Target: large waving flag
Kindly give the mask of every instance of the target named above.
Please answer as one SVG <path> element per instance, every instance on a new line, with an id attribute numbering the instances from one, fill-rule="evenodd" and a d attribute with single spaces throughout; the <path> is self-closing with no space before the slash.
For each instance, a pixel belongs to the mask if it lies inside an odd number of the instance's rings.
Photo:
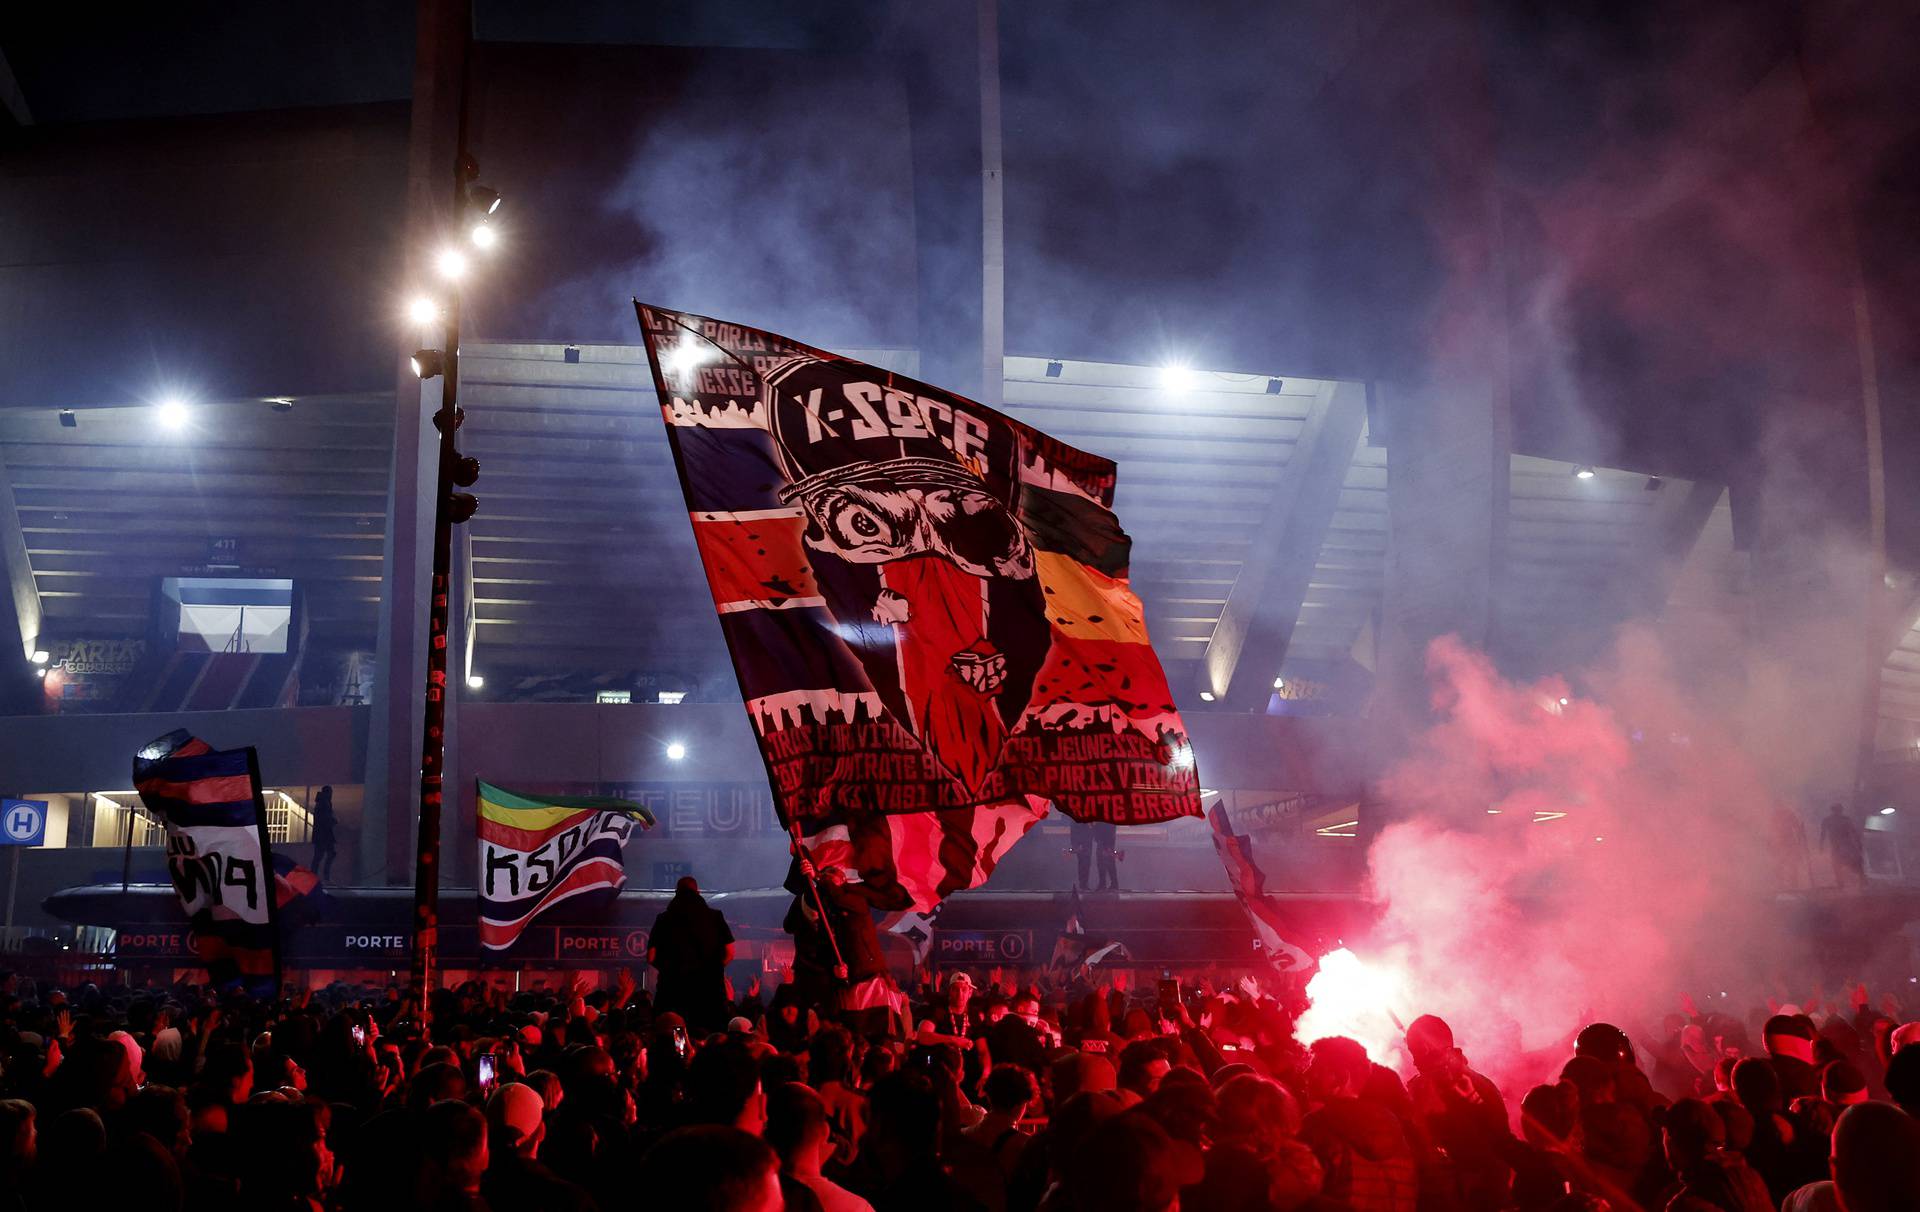
<path id="1" fill-rule="evenodd" d="M 219 751 L 183 729 L 169 733 L 137 751 L 133 763 L 134 783 L 145 808 L 165 828 L 168 871 L 190 922 L 192 947 L 208 968 L 209 979 L 216 985 L 242 984 L 259 996 L 277 993 L 280 978 L 277 922 L 279 903 L 257 756 L 253 748 Z"/>
<path id="2" fill-rule="evenodd" d="M 1268 960 L 1278 971 L 1292 975 L 1310 974 L 1317 969 L 1318 960 L 1302 944 L 1306 942 L 1304 934 L 1266 890 L 1266 875 L 1255 859 L 1251 838 L 1236 831 L 1224 804 L 1217 803 L 1206 813 L 1215 847 L 1226 870 L 1230 886 L 1246 912 Z"/>
<path id="3" fill-rule="evenodd" d="M 1136 825 L 1200 813 L 1191 749 L 1126 575 L 1130 543 L 1111 511 L 1116 467 L 984 406 L 911 379 L 750 328 L 636 303 L 698 546 L 781 814 L 809 835 L 846 827 L 858 841 L 873 814 L 926 814 L 891 872 L 918 908 L 977 881 L 1051 803 L 1076 818 Z"/>
<path id="4" fill-rule="evenodd" d="M 626 883 L 622 848 L 636 825 L 650 829 L 655 819 L 642 805 L 606 797 L 530 797 L 479 782 L 477 831 L 480 863 L 479 932 L 482 945 L 493 950 L 509 949 L 535 917 L 553 904 L 589 892 L 620 889 Z"/>

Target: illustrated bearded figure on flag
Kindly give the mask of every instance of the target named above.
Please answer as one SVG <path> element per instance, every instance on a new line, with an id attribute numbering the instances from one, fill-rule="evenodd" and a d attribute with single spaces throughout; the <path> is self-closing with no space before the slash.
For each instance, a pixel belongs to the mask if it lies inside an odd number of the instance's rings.
<path id="1" fill-rule="evenodd" d="M 1126 576 L 1130 544 L 1111 511 L 1115 466 L 981 405 L 908 378 L 750 328 L 636 303 L 696 538 L 783 820 L 800 827 L 819 866 L 840 860 L 898 909 L 928 910 L 951 891 L 977 885 L 1051 804 L 1077 818 L 1143 825 L 1201 811 L 1190 745 Z"/>

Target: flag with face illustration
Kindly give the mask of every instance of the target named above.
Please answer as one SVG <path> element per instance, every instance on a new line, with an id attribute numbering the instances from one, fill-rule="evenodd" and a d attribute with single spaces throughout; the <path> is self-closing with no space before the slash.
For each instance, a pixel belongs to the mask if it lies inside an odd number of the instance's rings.
<path id="1" fill-rule="evenodd" d="M 982 865 L 959 852 L 985 832 L 989 849 L 1054 805 L 1076 818 L 1137 825 L 1200 812 L 1191 749 L 1126 575 L 1130 543 L 1111 511 L 1116 467 L 984 406 L 903 376 L 746 327 L 637 303 L 661 406 L 705 569 L 783 819 L 803 824 L 864 814 L 949 813 L 933 838 L 946 888 L 967 887 Z M 1004 818 L 983 824 L 971 815 L 984 809 Z"/>

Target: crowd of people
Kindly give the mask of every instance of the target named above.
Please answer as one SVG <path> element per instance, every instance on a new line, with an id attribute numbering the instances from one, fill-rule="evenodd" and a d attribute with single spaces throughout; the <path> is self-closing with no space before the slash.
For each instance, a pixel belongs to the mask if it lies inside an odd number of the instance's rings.
<path id="1" fill-rule="evenodd" d="M 624 970 L 610 988 L 519 991 L 473 982 L 433 994 L 428 1027 L 401 989 L 336 986 L 265 1001 L 197 986 L 57 988 L 13 978 L 0 1005 L 0 1208 L 463 1210 L 622 1209 L 1061 1212 L 1476 1209 L 1869 1212 L 1920 1207 L 1920 1027 L 1865 1006 L 1823 1016 L 1781 1011 L 1760 1021 L 1757 1048 L 1732 1017 L 1693 1012 L 1638 1051 L 1620 1029 L 1596 1023 L 1571 1040 L 1557 1079 L 1513 1096 L 1474 1070 L 1440 1018 L 1415 1018 L 1394 1058 L 1372 1056 L 1352 1038 L 1294 1039 L 1291 1006 L 1247 979 L 1225 987 L 1198 980 L 1175 1000 L 1003 975 L 954 972 L 918 986 L 908 1038 L 854 1033 L 787 982 L 713 1008 L 707 1021 L 659 1008 Z"/>

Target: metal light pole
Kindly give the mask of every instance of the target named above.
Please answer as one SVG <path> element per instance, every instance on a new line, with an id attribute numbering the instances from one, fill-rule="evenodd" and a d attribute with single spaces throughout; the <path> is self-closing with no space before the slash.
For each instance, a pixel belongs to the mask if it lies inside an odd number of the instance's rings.
<path id="1" fill-rule="evenodd" d="M 459 321 L 459 303 L 457 290 L 446 305 L 442 401 L 432 420 L 440 434 L 437 464 L 431 592 L 429 600 L 427 665 L 414 900 L 411 987 L 422 1024 L 430 1021 L 430 994 L 437 955 L 438 894 L 443 793 L 452 525 L 452 473 L 457 456 L 453 440 L 462 416 L 457 405 Z"/>
<path id="2" fill-rule="evenodd" d="M 472 485 L 478 473 L 478 462 L 458 453 L 455 436 L 464 418 L 458 405 L 460 322 L 459 271 L 444 262 L 440 267 L 449 284 L 439 368 L 442 379 L 442 403 L 432 419 L 439 436 L 434 512 L 433 559 L 428 618 L 428 639 L 410 981 L 421 1025 L 431 1023 L 431 997 L 438 950 L 437 926 L 443 796 L 453 526 L 471 519 L 477 505 L 475 498 L 454 488 Z M 472 185 L 478 168 L 466 151 L 466 90 L 463 85 L 454 182 L 454 232 L 463 234 L 486 219 L 488 213 L 472 214 L 479 200 Z M 497 196 L 488 190 L 487 213 L 498 204 Z M 442 257 L 465 255 L 452 243 Z"/>

